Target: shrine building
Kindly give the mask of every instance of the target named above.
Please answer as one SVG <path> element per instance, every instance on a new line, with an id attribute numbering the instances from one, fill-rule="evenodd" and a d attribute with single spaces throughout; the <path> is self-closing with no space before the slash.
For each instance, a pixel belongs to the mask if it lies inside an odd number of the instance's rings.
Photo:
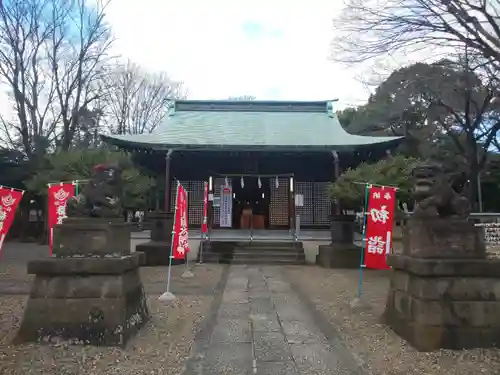
<path id="1" fill-rule="evenodd" d="M 200 227 L 203 217 L 204 182 L 208 181 L 212 203 L 209 220 L 212 228 L 241 228 L 251 224 L 242 219 L 244 210 L 252 210 L 255 220 L 251 225 L 257 229 L 285 229 L 293 227 L 298 214 L 301 228 L 328 228 L 332 207 L 328 194 L 328 184 L 335 180 L 343 170 L 353 167 L 364 161 L 377 161 L 398 145 L 403 137 L 380 137 L 353 135 L 342 128 L 333 107 L 333 101 L 283 101 L 179 100 L 174 103 L 163 123 L 152 134 L 120 135 L 103 135 L 103 141 L 134 154 L 137 161 L 163 178 L 157 185 L 162 189 L 158 204 L 168 212 L 173 210 L 177 180 L 188 190 L 189 206 L 189 223 L 191 227 Z"/>

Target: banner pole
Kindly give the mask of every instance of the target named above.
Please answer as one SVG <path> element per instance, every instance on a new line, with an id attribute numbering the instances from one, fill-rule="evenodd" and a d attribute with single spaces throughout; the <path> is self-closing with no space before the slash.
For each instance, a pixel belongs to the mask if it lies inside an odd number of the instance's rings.
<path id="1" fill-rule="evenodd" d="M 203 255 L 204 241 L 208 239 L 208 220 L 207 216 L 208 206 L 208 182 L 204 182 L 204 202 L 203 213 L 201 229 L 201 239 L 199 247 L 199 260 L 198 264 L 204 263 L 203 262 Z M 206 233 L 204 230 L 206 227 Z"/>
<path id="2" fill-rule="evenodd" d="M 6 235 L 5 233 L 1 235 L 0 240 L 0 254 L 1 254 L 3 247 L 3 245 Z"/>
<path id="3" fill-rule="evenodd" d="M 50 223 L 49 220 L 49 209 L 50 211 L 49 202 L 49 189 L 51 188 L 51 184 L 48 184 L 48 187 L 46 201 L 46 211 L 44 217 L 45 215 L 44 232 L 47 230 L 48 241 L 49 247 L 49 256 L 52 256 L 53 248 L 53 243 L 52 245 L 53 237 L 53 230 L 51 227 L 49 228 Z"/>
<path id="4" fill-rule="evenodd" d="M 362 245 L 360 258 L 359 279 L 358 290 L 357 295 L 358 299 L 361 298 L 362 291 L 364 260 L 364 254 L 366 246 L 366 240 L 365 235 L 366 237 L 367 214 L 369 189 L 372 186 L 365 183 L 364 209 L 363 212 L 363 220 L 362 241 Z"/>
<path id="5" fill-rule="evenodd" d="M 85 179 L 80 179 L 78 180 L 66 180 L 55 182 L 53 182 L 47 183 L 48 188 L 49 187 L 53 185 L 60 184 L 65 184 L 70 183 L 75 184 L 75 182 L 87 182 L 91 180 Z M 17 190 L 19 190 L 18 188 Z"/>
<path id="6" fill-rule="evenodd" d="M 183 278 L 191 278 L 195 276 L 193 272 L 190 270 L 188 262 L 188 253 L 185 253 L 185 270 L 181 276 Z"/>
<path id="7" fill-rule="evenodd" d="M 171 274 L 172 263 L 173 253 L 174 240 L 175 234 L 176 216 L 178 208 L 177 206 L 178 196 L 180 183 L 181 182 L 177 181 L 176 197 L 175 202 L 174 218 L 173 222 L 171 242 L 170 251 L 168 271 L 167 278 L 167 288 L 166 292 L 161 295 L 158 299 L 161 301 L 171 301 L 176 299 L 175 295 L 170 292 Z"/>
<path id="8" fill-rule="evenodd" d="M 20 189 L 11 187 L 10 186 L 0 185 L 0 189 L 7 189 L 13 191 L 21 192 L 24 195 L 25 190 Z"/>
<path id="9" fill-rule="evenodd" d="M 185 270 L 181 276 L 183 278 L 192 278 L 195 276 L 193 272 L 189 269 L 188 256 L 189 252 L 185 252 Z M 188 193 L 186 190 L 186 215 L 187 219 L 186 226 L 187 224 L 189 229 L 189 214 L 188 216 L 189 210 L 189 202 Z M 188 242 L 189 240 L 189 231 L 188 233 Z"/>

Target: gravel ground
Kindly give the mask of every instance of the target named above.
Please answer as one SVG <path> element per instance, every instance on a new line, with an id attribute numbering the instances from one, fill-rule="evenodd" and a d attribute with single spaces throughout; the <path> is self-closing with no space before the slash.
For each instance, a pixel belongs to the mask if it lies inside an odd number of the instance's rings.
<path id="1" fill-rule="evenodd" d="M 0 288 L 0 374 L 41 374 L 64 375 L 82 374 L 95 375 L 118 374 L 122 375 L 145 374 L 181 374 L 183 364 L 189 353 L 199 323 L 208 312 L 214 295 L 213 291 L 221 276 L 223 267 L 216 265 L 203 265 L 194 267 L 195 279 L 181 279 L 180 274 L 184 271 L 184 267 L 173 267 L 172 290 L 177 295 L 177 300 L 171 304 L 162 303 L 157 300 L 158 294 L 165 290 L 166 267 L 141 268 L 141 275 L 148 297 L 148 303 L 152 319 L 128 344 L 126 349 L 73 346 L 62 342 L 46 344 L 27 344 L 16 346 L 10 345 L 22 318 L 24 306 L 27 300 L 28 295 L 5 295 Z M 0 281 L 17 282 L 29 282 L 32 278 L 25 273 L 26 266 L 21 264 L 0 264 Z"/>
<path id="2" fill-rule="evenodd" d="M 31 282 L 35 276 L 26 274 L 26 264 L 20 263 L 8 263 L 0 262 L 0 281 L 18 281 Z"/>
<path id="3" fill-rule="evenodd" d="M 421 353 L 415 350 L 383 324 L 381 324 L 380 318 L 384 310 L 389 283 L 386 273 L 378 271 L 364 271 L 363 293 L 362 300 L 369 308 L 355 311 L 350 304 L 356 295 L 357 291 L 359 274 L 357 270 L 330 270 L 314 266 L 306 267 L 295 267 L 289 266 L 285 271 L 293 282 L 307 294 L 337 329 L 349 348 L 366 363 L 374 375 L 445 375 L 500 374 L 500 350 L 484 350 L 480 349 L 463 351 L 442 350 L 430 353 Z"/>

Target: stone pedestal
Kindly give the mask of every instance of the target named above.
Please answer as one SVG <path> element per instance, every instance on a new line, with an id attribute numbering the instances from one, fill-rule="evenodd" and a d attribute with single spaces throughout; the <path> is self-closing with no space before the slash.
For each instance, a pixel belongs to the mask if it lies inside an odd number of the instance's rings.
<path id="1" fill-rule="evenodd" d="M 110 222 L 106 227 L 105 220 L 87 219 L 71 219 L 66 223 L 57 226 L 54 235 L 54 257 L 28 262 L 28 274 L 36 274 L 25 310 L 23 320 L 17 336 L 17 341 L 35 341 L 56 338 L 83 344 L 124 346 L 129 338 L 139 330 L 149 318 L 149 314 L 142 284 L 139 273 L 139 254 L 130 254 L 130 227 L 119 222 Z M 121 236 L 125 236 L 127 241 L 122 240 Z"/>
<path id="2" fill-rule="evenodd" d="M 390 287 L 384 317 L 386 323 L 399 335 L 420 351 L 433 351 L 441 348 L 458 349 L 500 346 L 500 260 L 485 259 L 484 245 L 480 239 L 482 232 L 471 223 L 466 221 L 439 219 L 421 220 L 409 219 L 404 232 L 404 249 L 402 255 L 391 255 L 387 261 L 392 266 Z"/>
<path id="3" fill-rule="evenodd" d="M 54 240 L 53 255 L 57 257 L 71 257 L 75 256 L 82 257 L 124 256 L 130 254 L 131 225 L 120 219 L 90 218 L 66 218 L 63 225 L 56 225 L 54 229 Z"/>
<path id="4" fill-rule="evenodd" d="M 354 238 L 355 219 L 355 215 L 340 215 L 336 216 L 334 215 L 331 219 L 330 230 L 332 243 L 352 245 Z"/>
<path id="5" fill-rule="evenodd" d="M 474 222 L 459 219 L 423 218 L 409 218 L 403 228 L 403 255 L 419 258 L 453 259 L 472 258 L 484 258 L 485 254 L 484 239 L 484 234 L 482 229 L 474 226 Z"/>
<path id="6" fill-rule="evenodd" d="M 326 268 L 359 268 L 360 263 L 361 249 L 353 244 L 354 236 L 355 216 L 351 215 L 345 216 L 333 216 L 331 223 L 331 235 L 332 243 L 329 245 L 320 245 L 318 251 L 316 262 L 319 265 Z"/>
<path id="7" fill-rule="evenodd" d="M 168 242 L 170 243 L 172 235 L 173 226 L 174 218 L 174 213 L 160 212 L 154 212 L 150 214 L 148 219 L 151 224 L 151 240 L 157 242 Z"/>
<path id="8" fill-rule="evenodd" d="M 351 269 L 360 267 L 361 257 L 361 248 L 352 244 L 332 244 L 328 245 L 319 245 L 318 254 L 316 262 L 319 265 L 325 268 L 334 268 Z"/>
<path id="9" fill-rule="evenodd" d="M 157 212 L 149 214 L 148 221 L 150 222 L 151 230 L 151 240 L 146 243 L 136 245 L 136 251 L 141 252 L 145 254 L 145 263 L 142 265 L 151 266 L 168 265 L 171 248 L 172 232 L 173 229 L 174 213 Z M 173 264 L 177 264 L 184 263 L 184 261 L 177 260 L 173 260 Z"/>

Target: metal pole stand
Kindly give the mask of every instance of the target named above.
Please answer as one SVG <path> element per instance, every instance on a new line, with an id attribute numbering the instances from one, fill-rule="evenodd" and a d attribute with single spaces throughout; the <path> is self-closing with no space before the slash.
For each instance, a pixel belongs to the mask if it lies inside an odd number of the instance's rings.
<path id="1" fill-rule="evenodd" d="M 176 300 L 176 298 L 174 294 L 170 292 L 165 292 L 157 299 L 160 301 L 165 302 L 172 301 Z"/>
<path id="2" fill-rule="evenodd" d="M 199 247 L 199 259 L 198 264 L 202 264 L 203 262 L 203 253 L 204 243 L 206 239 L 204 234 L 202 234 L 201 237 L 201 239 Z"/>
<path id="3" fill-rule="evenodd" d="M 160 301 L 172 301 L 176 300 L 176 298 L 174 294 L 170 292 L 171 271 L 171 270 L 173 255 L 170 255 L 167 280 L 167 291 L 162 294 L 158 299 Z"/>
<path id="4" fill-rule="evenodd" d="M 189 269 L 188 258 L 188 254 L 186 254 L 185 269 L 182 275 L 181 274 L 181 278 L 192 278 L 195 276 L 193 272 Z"/>
<path id="5" fill-rule="evenodd" d="M 170 291 L 171 276 L 172 260 L 174 258 L 173 254 L 173 250 L 175 233 L 176 223 L 176 219 L 177 205 L 180 182 L 177 182 L 176 203 L 176 209 L 174 212 L 174 218 L 172 232 L 171 242 L 170 247 L 170 251 L 168 271 L 167 278 L 167 290 L 157 299 L 160 301 L 172 301 L 176 299 L 175 295 L 172 293 Z"/>
<path id="6" fill-rule="evenodd" d="M 299 239 L 300 233 L 300 226 L 301 224 L 300 219 L 300 215 L 296 215 L 295 225 L 295 229 L 294 234 L 295 232 L 294 239 L 296 241 L 300 240 Z"/>

